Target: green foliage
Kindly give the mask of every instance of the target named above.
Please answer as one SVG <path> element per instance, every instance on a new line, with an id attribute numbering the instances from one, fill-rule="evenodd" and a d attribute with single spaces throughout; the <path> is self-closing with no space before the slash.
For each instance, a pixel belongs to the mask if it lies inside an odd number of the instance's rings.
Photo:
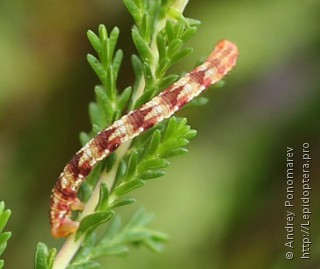
<path id="1" fill-rule="evenodd" d="M 3 230 L 5 227 L 10 217 L 11 213 L 12 212 L 8 209 L 5 210 L 5 204 L 2 200 L 0 203 L 0 257 L 6 248 L 7 244 L 7 242 L 11 236 L 11 232 L 3 232 Z M 2 260 L 0 260 L 0 269 L 4 267 L 4 261 Z"/>
<path id="2" fill-rule="evenodd" d="M 165 174 L 164 168 L 166 168 L 169 164 L 166 158 L 172 157 L 187 152 L 187 150 L 183 147 L 189 143 L 189 139 L 195 136 L 196 132 L 190 129 L 190 126 L 186 125 L 186 120 L 184 119 L 179 120 L 173 116 L 169 121 L 161 125 L 159 129 L 153 129 L 141 136 L 133 142 L 132 150 L 126 157 L 123 162 L 123 167 L 119 167 L 118 172 L 121 168 L 122 180 L 118 182 L 114 192 L 116 197 L 120 197 L 134 189 L 142 186 L 146 180 L 159 177 Z"/>
<path id="3" fill-rule="evenodd" d="M 53 263 L 57 252 L 55 248 L 49 249 L 45 243 L 39 242 L 41 243 L 38 243 L 36 252 L 35 257 L 35 269 L 48 269 L 52 268 Z"/>
<path id="4" fill-rule="evenodd" d="M 121 225 L 120 217 L 115 214 L 117 208 L 134 203 L 136 199 L 126 196 L 132 191 L 144 185 L 148 180 L 163 176 L 169 164 L 168 158 L 188 152 L 185 147 L 196 134 L 187 124 L 186 120 L 172 117 L 131 141 L 122 152 L 116 151 L 96 166 L 81 186 L 78 196 L 85 202 L 90 203 L 97 185 L 100 189 L 98 203 L 93 212 L 81 217 L 80 226 L 74 238 L 74 245 L 68 243 L 70 248 L 74 246 L 71 256 L 63 259 L 69 261 L 64 266 L 70 269 L 89 268 L 101 268 L 96 259 L 102 256 L 113 255 L 123 256 L 127 254 L 129 245 L 143 245 L 157 252 L 163 249 L 163 244 L 167 239 L 166 235 L 147 227 L 152 219 L 152 215 L 141 209 L 136 212 L 125 225 Z M 87 60 L 100 80 L 100 84 L 95 87 L 96 101 L 89 104 L 89 114 L 92 125 L 91 133 L 80 133 L 81 144 L 85 144 L 100 131 L 104 129 L 129 111 L 141 106 L 178 79 L 178 75 L 166 75 L 169 68 L 174 64 L 192 52 L 192 48 L 184 47 L 185 43 L 195 34 L 199 22 L 186 18 L 181 14 L 187 1 L 165 0 L 150 1 L 146 0 L 123 0 L 135 23 L 132 29 L 132 38 L 139 55 L 132 55 L 132 64 L 136 79 L 132 86 L 119 91 L 116 84 L 123 55 L 122 51 L 115 49 L 119 35 L 119 30 L 116 26 L 109 34 L 104 25 L 100 25 L 97 34 L 90 30 L 86 34 L 97 56 L 88 53 Z M 51 268 L 55 253 L 55 249 L 48 250 L 45 244 L 39 242 L 36 257 L 36 268 Z M 102 235 L 96 234 L 96 227 L 108 222 L 107 231 Z M 199 99 L 195 103 L 200 106 L 205 103 L 205 99 Z M 64 252 L 58 254 L 57 259 L 64 256 Z"/>
<path id="5" fill-rule="evenodd" d="M 119 36 L 119 29 L 116 27 L 111 31 L 109 35 L 104 25 L 100 25 L 98 31 L 98 36 L 93 31 L 89 30 L 87 34 L 89 40 L 98 55 L 98 58 L 90 54 L 87 55 L 87 60 L 101 81 L 101 85 L 96 85 L 95 90 L 96 98 L 97 102 L 89 104 L 89 113 L 92 125 L 92 134 L 86 137 L 85 138 L 83 133 L 81 141 L 84 145 L 88 140 L 87 138 L 94 136 L 97 132 L 102 130 L 107 126 L 120 117 L 131 95 L 131 87 L 126 88 L 120 95 L 116 87 L 116 82 L 123 55 L 122 50 L 114 50 Z"/>
<path id="6" fill-rule="evenodd" d="M 98 257 L 113 255 L 122 256 L 126 256 L 129 250 L 128 246 L 144 246 L 155 252 L 160 252 L 163 248 L 163 243 L 168 240 L 168 236 L 162 233 L 147 227 L 153 218 L 152 214 L 145 212 L 142 208 L 133 215 L 125 225 L 122 225 L 119 216 L 113 217 L 106 230 L 102 236 L 98 239 L 95 233 L 91 233 L 84 241 L 81 249 L 73 261 L 71 265 L 67 267 L 68 269 L 89 268 L 100 268 L 99 263 L 95 261 Z"/>

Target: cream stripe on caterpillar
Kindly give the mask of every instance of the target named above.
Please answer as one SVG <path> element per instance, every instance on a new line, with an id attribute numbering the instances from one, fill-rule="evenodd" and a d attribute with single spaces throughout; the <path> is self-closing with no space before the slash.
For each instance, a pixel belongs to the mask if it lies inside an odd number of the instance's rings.
<path id="1" fill-rule="evenodd" d="M 164 119 L 169 117 L 211 85 L 222 79 L 235 65 L 238 55 L 238 50 L 235 44 L 226 40 L 222 40 L 216 46 L 214 50 L 203 64 L 197 67 L 150 101 L 145 104 L 140 108 L 131 112 L 115 122 L 109 127 L 99 133 L 77 152 L 61 173 L 58 180 L 53 188 L 50 203 L 50 219 L 52 236 L 57 238 L 66 236 L 71 233 L 75 232 L 79 226 L 79 222 L 71 220 L 71 214 L 72 210 L 79 210 L 83 209 L 83 205 L 77 197 L 78 188 L 98 162 L 105 158 L 112 152 L 117 149 L 119 145 L 137 136 L 141 133 L 149 129 Z"/>

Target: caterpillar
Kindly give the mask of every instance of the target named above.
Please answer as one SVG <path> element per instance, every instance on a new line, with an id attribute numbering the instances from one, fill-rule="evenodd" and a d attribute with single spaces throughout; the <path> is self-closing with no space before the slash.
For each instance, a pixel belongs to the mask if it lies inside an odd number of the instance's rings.
<path id="1" fill-rule="evenodd" d="M 211 85 L 222 79 L 235 65 L 238 57 L 238 49 L 235 44 L 227 40 L 222 40 L 216 46 L 205 62 L 194 69 L 158 95 L 138 109 L 130 112 L 115 122 L 109 127 L 100 132 L 77 152 L 66 166 L 60 175 L 52 191 L 50 202 L 50 216 L 51 232 L 52 236 L 56 238 L 65 237 L 72 233 L 76 232 L 79 226 L 79 222 L 71 219 L 72 210 L 82 210 L 84 206 L 82 202 L 77 198 L 77 192 L 80 186 L 96 164 L 118 148 L 123 143 L 137 136 L 173 114 Z"/>

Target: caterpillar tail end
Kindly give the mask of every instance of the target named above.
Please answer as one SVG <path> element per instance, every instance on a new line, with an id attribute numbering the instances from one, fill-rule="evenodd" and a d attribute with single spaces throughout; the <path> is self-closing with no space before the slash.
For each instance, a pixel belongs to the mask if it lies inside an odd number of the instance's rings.
<path id="1" fill-rule="evenodd" d="M 55 238 L 61 238 L 66 237 L 70 234 L 74 233 L 78 230 L 79 226 L 79 222 L 73 221 L 69 219 L 63 219 L 59 221 L 61 222 L 55 223 L 53 223 L 51 227 L 51 235 Z"/>

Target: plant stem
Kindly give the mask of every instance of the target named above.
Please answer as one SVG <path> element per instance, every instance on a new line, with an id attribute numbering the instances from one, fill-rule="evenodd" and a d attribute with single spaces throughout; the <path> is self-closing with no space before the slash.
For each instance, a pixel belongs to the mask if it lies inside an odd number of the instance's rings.
<path id="1" fill-rule="evenodd" d="M 100 178 L 94 189 L 90 198 L 86 204 L 84 209 L 80 217 L 81 220 L 86 216 L 92 214 L 94 211 L 99 199 L 100 187 L 101 183 L 106 183 L 109 189 L 111 189 L 115 181 L 116 173 L 120 162 L 129 148 L 131 144 L 131 140 L 130 140 L 120 146 L 117 150 L 117 155 L 116 161 L 112 169 L 108 172 L 103 173 Z M 72 259 L 79 249 L 84 239 L 84 235 L 75 242 L 75 234 L 71 234 L 66 241 L 57 254 L 53 265 L 52 269 L 63 269 L 67 267 Z M 151 64 L 151 70 L 154 75 L 158 64 L 159 54 L 156 41 L 158 33 L 165 27 L 167 20 L 171 18 L 166 14 L 163 18 L 156 23 L 155 28 L 151 41 L 150 48 L 153 56 L 153 60 Z M 175 0 L 171 3 L 170 7 L 175 10 L 182 14 L 184 9 L 187 4 L 189 0 Z M 137 90 L 133 98 L 133 102 L 134 104 L 142 94 L 144 90 L 145 86 L 145 80 L 143 76 L 139 82 Z M 112 194 L 110 197 L 110 202 L 116 198 Z"/>

